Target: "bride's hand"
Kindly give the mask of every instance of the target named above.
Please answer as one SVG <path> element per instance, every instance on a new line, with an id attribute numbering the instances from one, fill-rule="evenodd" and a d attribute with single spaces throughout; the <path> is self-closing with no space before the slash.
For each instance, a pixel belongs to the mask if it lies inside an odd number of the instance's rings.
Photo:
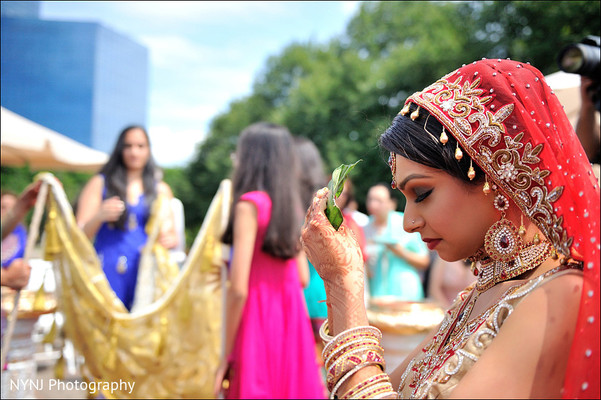
<path id="1" fill-rule="evenodd" d="M 344 222 L 336 232 L 324 213 L 328 191 L 326 187 L 317 192 L 307 213 L 301 236 L 301 240 L 305 252 L 318 273 L 325 282 L 339 286 L 354 270 L 363 273 L 363 259 L 358 242 L 352 230 Z"/>
<path id="2" fill-rule="evenodd" d="M 307 213 L 301 236 L 301 240 L 305 253 L 323 280 L 326 291 L 328 310 L 329 331 L 332 336 L 348 328 L 368 324 L 364 303 L 364 272 L 363 259 L 359 244 L 352 230 L 343 222 L 338 231 L 334 229 L 324 213 L 328 191 L 326 187 L 316 193 L 311 206 Z"/>

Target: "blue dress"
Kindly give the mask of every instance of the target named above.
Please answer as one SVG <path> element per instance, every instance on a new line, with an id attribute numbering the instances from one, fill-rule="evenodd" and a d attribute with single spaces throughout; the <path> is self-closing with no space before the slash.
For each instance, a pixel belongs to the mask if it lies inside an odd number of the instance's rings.
<path id="1" fill-rule="evenodd" d="M 14 229 L 1 243 L 1 263 L 2 267 L 8 267 L 16 258 L 23 258 L 26 245 L 27 235 L 26 228 L 22 224 L 18 224 Z"/>
<path id="2" fill-rule="evenodd" d="M 323 319 L 327 318 L 327 304 L 322 300 L 326 300 L 326 293 L 324 283 L 321 277 L 320 277 L 312 264 L 308 261 L 309 269 L 309 282 L 307 286 L 304 290 L 304 295 L 309 315 L 311 319 Z"/>
<path id="3" fill-rule="evenodd" d="M 129 311 L 133 304 L 141 252 L 148 239 L 145 229 L 146 223 L 150 215 L 150 207 L 146 205 L 145 196 L 141 194 L 136 205 L 127 203 L 128 219 L 125 225 L 125 231 L 115 227 L 110 223 L 103 223 L 96 236 L 94 244 L 104 272 L 112 289 Z M 103 200 L 106 196 L 106 190 L 103 190 Z"/>
<path id="4" fill-rule="evenodd" d="M 379 236 L 375 230 L 373 217 L 370 217 L 370 221 L 364 228 L 367 243 L 366 250 L 369 255 L 368 261 L 371 271 L 371 276 L 369 280 L 369 292 L 371 297 L 391 296 L 399 300 L 412 301 L 421 301 L 424 297 L 423 287 L 419 273 L 414 267 L 387 249 L 385 243 L 398 243 L 411 252 L 422 255 L 428 254 L 428 249 L 418 233 L 409 233 L 403 230 L 403 213 L 395 211 L 389 213 L 385 231 Z"/>

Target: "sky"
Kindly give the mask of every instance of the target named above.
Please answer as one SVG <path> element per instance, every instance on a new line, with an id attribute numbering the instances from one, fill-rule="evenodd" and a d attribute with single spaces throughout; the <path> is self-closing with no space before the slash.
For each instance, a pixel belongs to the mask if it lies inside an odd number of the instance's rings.
<path id="1" fill-rule="evenodd" d="M 194 157 L 197 145 L 205 136 L 212 118 L 228 109 L 230 103 L 251 93 L 253 82 L 264 67 L 269 56 L 279 55 L 286 46 L 296 42 L 326 43 L 343 33 L 347 24 L 359 9 L 360 1 L 41 1 L 40 18 L 52 20 L 96 22 L 147 47 L 149 51 L 149 90 L 147 126 L 155 159 L 163 167 L 183 167 Z"/>

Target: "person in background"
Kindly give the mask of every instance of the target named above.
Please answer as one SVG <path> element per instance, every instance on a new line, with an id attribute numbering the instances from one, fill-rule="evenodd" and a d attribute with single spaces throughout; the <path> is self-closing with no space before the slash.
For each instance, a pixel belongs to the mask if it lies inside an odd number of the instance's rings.
<path id="1" fill-rule="evenodd" d="M 369 221 L 369 217 L 363 213 L 358 210 L 358 204 L 354 192 L 354 186 L 351 179 L 347 178 L 344 183 L 343 191 L 340 195 L 336 200 L 337 204 L 342 209 L 343 215 L 349 215 L 360 228 L 365 227 Z M 361 231 L 361 235 L 363 235 L 362 230 Z"/>
<path id="2" fill-rule="evenodd" d="M 27 232 L 25 227 L 22 223 L 18 223 L 8 235 L 2 240 L 1 261 L 2 267 L 6 267 L 15 259 L 23 257 L 25 250 L 27 236 Z M 1 218 L 4 219 L 6 213 L 16 205 L 18 198 L 15 193 L 8 191 L 2 191 L 0 199 Z"/>
<path id="3" fill-rule="evenodd" d="M 470 263 L 464 260 L 448 262 L 437 256 L 431 268 L 428 285 L 428 297 L 440 304 L 443 308 L 447 309 L 459 293 L 477 280 L 477 276 L 470 270 Z"/>
<path id="4" fill-rule="evenodd" d="M 350 177 L 347 177 L 343 186 L 343 190 L 338 198 L 335 200 L 338 207 L 341 209 L 344 219 L 355 235 L 359 244 L 364 261 L 367 261 L 367 242 L 365 237 L 364 228 L 369 223 L 369 217 L 358 210 L 358 205 L 354 195 L 354 186 Z M 366 306 L 369 306 L 369 285 L 366 284 L 364 289 Z M 368 273 L 367 264 L 365 264 L 365 279 L 368 280 Z"/>
<path id="5" fill-rule="evenodd" d="M 294 136 L 294 150 L 299 162 L 299 192 L 301 199 L 302 209 L 305 210 L 309 207 L 314 194 L 319 189 L 327 184 L 327 178 L 325 173 L 322 159 L 318 149 L 312 141 L 304 137 Z M 312 326 L 314 336 L 318 350 L 318 357 L 321 357 L 321 341 L 319 338 L 319 329 L 324 320 L 327 318 L 327 307 L 324 301 L 326 298 L 325 288 L 322 280 L 317 273 L 311 263 L 308 263 L 309 273 L 309 279 L 308 284 L 304 289 L 304 296 Z"/>
<path id="6" fill-rule="evenodd" d="M 424 294 L 421 278 L 418 270 L 424 270 L 428 267 L 430 260 L 428 249 L 417 234 L 405 232 L 402 228 L 404 216 L 402 212 L 396 211 L 396 202 L 392 197 L 390 185 L 379 183 L 369 188 L 366 205 L 371 219 L 364 229 L 367 244 L 366 249 L 367 257 L 369 294 L 371 298 L 384 297 L 393 297 L 400 300 L 417 301 L 423 300 Z"/>
<path id="7" fill-rule="evenodd" d="M 225 335 L 224 352 L 215 377 L 214 393 L 216 397 L 225 389 L 225 398 L 323 398 L 325 393 L 315 352 L 315 345 L 310 321 L 302 290 L 309 278 L 307 258 L 300 248 L 300 231 L 303 213 L 299 191 L 298 168 L 292 137 L 287 128 L 267 122 L 259 122 L 246 127 L 240 135 L 235 156 L 232 184 L 234 191 L 230 218 L 222 241 L 232 246 L 232 252 L 226 298 Z"/>
<path id="8" fill-rule="evenodd" d="M 135 293 L 141 251 L 148 238 L 145 227 L 151 214 L 151 206 L 159 194 L 163 194 L 169 201 L 173 196 L 171 189 L 164 181 L 158 179 L 160 172 L 152 156 L 148 134 L 143 127 L 134 125 L 123 129 L 107 162 L 86 184 L 79 197 L 76 218 L 78 224 L 93 242 L 104 272 L 114 292 L 129 311 L 132 307 Z M 167 249 L 177 246 L 177 236 L 175 231 L 172 212 L 161 225 L 158 242 Z"/>
<path id="9" fill-rule="evenodd" d="M 25 227 L 21 224 L 27 213 L 35 204 L 39 190 L 41 185 L 41 181 L 36 181 L 27 186 L 18 197 L 14 193 L 6 191 L 2 193 L 1 200 L 1 210 L 2 256 L 2 262 L 1 285 L 9 287 L 16 290 L 21 289 L 27 285 L 31 271 L 31 266 L 23 260 L 24 255 L 27 235 Z"/>
<path id="10" fill-rule="evenodd" d="M 576 124 L 575 131 L 583 147 L 590 162 L 594 164 L 601 164 L 601 150 L 600 145 L 601 137 L 598 112 L 593 102 L 590 91 L 594 83 L 592 79 L 585 76 L 581 76 L 580 94 L 581 102 L 578 119 Z"/>

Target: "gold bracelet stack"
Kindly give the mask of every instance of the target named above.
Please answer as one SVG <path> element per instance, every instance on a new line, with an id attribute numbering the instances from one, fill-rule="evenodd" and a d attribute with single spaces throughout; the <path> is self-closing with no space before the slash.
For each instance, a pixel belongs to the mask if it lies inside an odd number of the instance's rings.
<path id="1" fill-rule="evenodd" d="M 383 372 L 385 368 L 385 361 L 383 355 L 383 349 L 380 344 L 382 335 L 378 328 L 370 326 L 362 326 L 349 329 L 333 337 L 328 333 L 327 319 L 320 328 L 320 335 L 324 342 L 325 346 L 322 353 L 327 374 L 326 381 L 328 389 L 331 393 L 330 398 L 336 398 L 336 394 L 341 385 L 359 370 L 370 365 L 377 365 Z M 343 398 L 378 398 L 395 394 L 387 374 L 382 373 L 358 383 L 353 388 L 346 392 Z"/>
<path id="2" fill-rule="evenodd" d="M 367 390 L 373 387 L 373 386 L 385 383 L 390 383 L 388 375 L 384 373 L 373 376 L 357 384 L 340 397 L 346 399 L 362 398 L 361 395 Z"/>

